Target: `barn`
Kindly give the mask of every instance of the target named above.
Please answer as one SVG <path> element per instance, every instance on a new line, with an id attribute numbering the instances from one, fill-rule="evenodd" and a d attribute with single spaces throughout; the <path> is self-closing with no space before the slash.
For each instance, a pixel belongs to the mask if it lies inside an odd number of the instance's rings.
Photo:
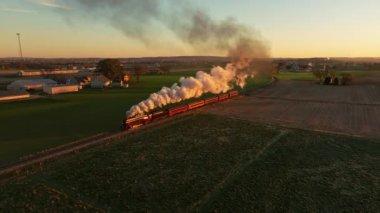
<path id="1" fill-rule="evenodd" d="M 29 93 L 25 92 L 12 92 L 4 91 L 0 91 L 0 101 L 9 101 L 22 99 L 26 99 L 31 97 L 31 95 Z"/>
<path id="2" fill-rule="evenodd" d="M 29 79 L 27 80 L 17 80 L 7 85 L 7 90 L 14 91 L 33 90 L 42 90 L 44 86 L 48 86 L 57 85 L 57 82 L 54 81 L 50 79 Z"/>
<path id="3" fill-rule="evenodd" d="M 51 75 L 63 75 L 72 74 L 76 74 L 80 72 L 79 70 L 54 70 L 52 71 L 19 71 L 18 74 L 20 76 L 29 76 L 27 77 L 34 76 Z"/>
<path id="4" fill-rule="evenodd" d="M 64 93 L 77 92 L 79 91 L 79 85 L 53 85 L 51 86 L 46 86 L 43 88 L 43 92 L 51 95 Z"/>

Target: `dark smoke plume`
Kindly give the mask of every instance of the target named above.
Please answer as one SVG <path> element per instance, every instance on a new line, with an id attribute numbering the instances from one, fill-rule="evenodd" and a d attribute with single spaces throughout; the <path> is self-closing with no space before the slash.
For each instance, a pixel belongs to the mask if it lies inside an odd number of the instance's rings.
<path id="1" fill-rule="evenodd" d="M 189 45 L 196 50 L 215 50 L 227 52 L 233 63 L 240 67 L 245 67 L 255 58 L 265 58 L 269 56 L 267 44 L 262 40 L 254 30 L 247 26 L 241 24 L 231 17 L 221 21 L 215 20 L 202 10 L 192 5 L 190 1 L 182 0 L 64 0 L 65 5 L 73 9 L 64 13 L 69 16 L 75 15 L 86 16 L 90 19 L 96 21 L 101 21 L 112 26 L 116 29 L 122 32 L 127 36 L 134 39 L 139 40 L 148 45 L 159 41 L 154 34 L 154 30 L 158 25 L 167 29 L 174 33 L 180 40 Z"/>
<path id="2" fill-rule="evenodd" d="M 215 66 L 209 73 L 198 71 L 195 77 L 181 78 L 179 82 L 169 87 L 164 87 L 158 92 L 151 94 L 149 98 L 131 107 L 127 113 L 127 117 L 138 116 L 169 104 L 177 103 L 190 98 L 199 97 L 203 94 L 208 93 L 218 94 L 229 90 L 235 86 L 244 87 L 247 78 L 256 75 L 263 66 L 258 67 L 256 62 L 261 60 L 255 60 L 269 57 L 267 46 L 253 29 L 239 23 L 231 17 L 221 21 L 215 20 L 203 11 L 190 4 L 190 1 L 182 0 L 66 0 L 66 5 L 73 9 L 67 15 L 78 15 L 82 17 L 87 15 L 89 19 L 104 22 L 123 32 L 126 36 L 139 40 L 148 45 L 160 41 L 154 33 L 157 26 L 165 28 L 178 37 L 181 41 L 199 51 L 224 51 L 231 59 L 231 63 L 224 68 Z"/>

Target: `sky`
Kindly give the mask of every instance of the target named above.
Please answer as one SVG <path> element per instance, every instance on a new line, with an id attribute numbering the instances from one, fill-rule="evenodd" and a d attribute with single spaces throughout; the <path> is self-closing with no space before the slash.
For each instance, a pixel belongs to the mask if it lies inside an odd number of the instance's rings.
<path id="1" fill-rule="evenodd" d="M 380 0 L 374 0 L 214 0 L 193 0 L 195 5 L 210 14 L 213 19 L 220 20 L 232 17 L 238 21 L 255 29 L 269 46 L 272 57 L 380 57 Z M 15 57 L 19 55 L 17 38 L 16 33 L 20 33 L 24 57 L 46 57 L 50 58 L 63 57 L 133 57 L 156 56 L 199 55 L 225 55 L 225 53 L 214 50 L 207 51 L 191 48 L 183 43 L 171 33 L 159 28 L 151 28 L 147 36 L 157 41 L 153 46 L 127 36 L 117 29 L 96 18 L 90 18 L 83 13 L 83 19 L 79 16 L 71 17 L 67 15 L 76 10 L 65 4 L 65 0 L 0 0 L 0 57 Z"/>

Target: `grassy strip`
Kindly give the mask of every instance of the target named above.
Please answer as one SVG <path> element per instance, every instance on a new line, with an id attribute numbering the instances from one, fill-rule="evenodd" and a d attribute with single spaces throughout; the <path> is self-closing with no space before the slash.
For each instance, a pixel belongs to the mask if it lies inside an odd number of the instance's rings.
<path id="1" fill-rule="evenodd" d="M 279 74 L 276 75 L 277 78 L 281 80 L 290 80 L 315 81 L 319 80 L 315 77 L 314 77 L 312 72 L 298 72 L 284 71 L 280 71 Z M 336 71 L 332 70 L 331 72 L 335 73 L 338 77 L 339 76 L 345 73 L 350 74 L 351 74 L 354 79 L 367 76 L 375 75 L 380 72 L 378 71 L 365 71 L 367 70 L 355 71 L 348 70 L 340 71 Z"/>
<path id="2" fill-rule="evenodd" d="M 280 80 L 313 80 L 317 79 L 313 76 L 312 72 L 295 72 L 285 71 L 281 71 L 275 76 Z"/>

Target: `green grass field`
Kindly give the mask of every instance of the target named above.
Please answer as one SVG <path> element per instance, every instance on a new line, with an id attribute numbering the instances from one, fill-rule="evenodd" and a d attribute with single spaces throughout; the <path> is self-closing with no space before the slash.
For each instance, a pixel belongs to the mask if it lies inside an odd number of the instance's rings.
<path id="1" fill-rule="evenodd" d="M 163 86 L 170 86 L 182 76 L 187 76 L 194 75 L 195 71 L 183 72 L 175 72 L 164 75 L 148 75 L 142 76 L 140 82 L 132 84 L 130 88 L 126 89 L 107 89 L 103 90 L 85 89 L 77 93 L 65 94 L 53 96 L 49 96 L 39 99 L 4 103 L 0 103 L 0 166 L 16 160 L 22 156 L 37 152 L 61 144 L 69 142 L 102 132 L 114 131 L 118 130 L 125 113 L 131 106 L 148 97 L 150 93 L 157 91 Z M 255 79 L 249 81 L 249 88 L 259 87 L 268 82 L 268 79 Z"/>
<path id="2" fill-rule="evenodd" d="M 315 80 L 315 78 L 311 72 L 295 72 L 285 71 L 281 71 L 275 76 L 280 80 Z"/>
<path id="3" fill-rule="evenodd" d="M 312 72 L 298 72 L 284 71 L 280 71 L 279 74 L 276 75 L 277 78 L 281 80 L 302 80 L 313 81 L 317 81 L 316 77 L 314 77 Z M 334 73 L 338 76 L 339 76 L 344 73 L 346 73 L 351 74 L 354 79 L 362 77 L 367 76 L 375 75 L 380 72 L 380 71 L 366 71 L 368 70 L 356 71 L 346 70 L 344 71 L 331 71 Z"/>
<path id="4" fill-rule="evenodd" d="M 379 184 L 380 145 L 379 141 L 370 140 L 273 127 L 211 115 L 198 114 L 185 116 L 171 124 L 142 130 L 131 135 L 122 142 L 95 148 L 50 164 L 32 174 L 21 174 L 0 183 L 0 212 L 7 212 L 11 210 L 41 212 L 63 211 L 118 212 L 136 211 L 145 212 L 224 211 L 230 212 L 376 212 L 380 206 L 378 198 L 380 189 Z"/>

